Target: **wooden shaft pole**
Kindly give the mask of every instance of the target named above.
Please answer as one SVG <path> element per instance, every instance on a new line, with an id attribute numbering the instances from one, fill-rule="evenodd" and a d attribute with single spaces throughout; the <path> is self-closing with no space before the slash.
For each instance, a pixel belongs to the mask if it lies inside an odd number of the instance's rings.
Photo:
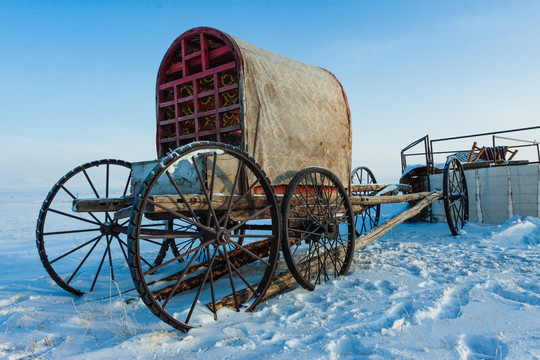
<path id="1" fill-rule="evenodd" d="M 442 192 L 435 192 L 437 193 L 432 193 L 421 200 L 410 209 L 406 210 L 386 221 L 386 222 L 367 233 L 357 238 L 355 242 L 355 251 L 363 247 L 364 247 L 385 234 L 393 228 L 407 220 L 418 214 L 426 207 L 438 199 L 442 198 Z"/>
<path id="2" fill-rule="evenodd" d="M 432 193 L 430 192 L 418 192 L 420 193 L 407 194 L 403 195 L 381 196 L 351 196 L 350 199 L 351 205 L 357 205 L 370 206 L 382 204 L 394 203 L 398 203 L 421 200 Z"/>

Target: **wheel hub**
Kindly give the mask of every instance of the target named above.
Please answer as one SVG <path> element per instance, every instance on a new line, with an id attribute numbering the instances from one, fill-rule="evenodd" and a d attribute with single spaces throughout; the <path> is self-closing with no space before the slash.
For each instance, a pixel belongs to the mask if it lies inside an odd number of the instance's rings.
<path id="1" fill-rule="evenodd" d="M 107 221 L 102 223 L 100 226 L 100 230 L 103 235 L 110 235 L 115 236 L 121 233 L 121 227 L 115 219 L 114 221 L 110 222 Z"/>
<path id="2" fill-rule="evenodd" d="M 216 236 L 217 243 L 220 245 L 224 245 L 230 242 L 230 232 L 229 230 L 225 228 L 221 228 L 218 232 Z"/>
<path id="3" fill-rule="evenodd" d="M 330 239 L 335 239 L 337 236 L 338 231 L 338 227 L 337 223 L 334 219 L 330 218 L 331 219 L 327 219 L 326 224 L 326 229 L 327 229 L 326 233 L 326 237 Z"/>

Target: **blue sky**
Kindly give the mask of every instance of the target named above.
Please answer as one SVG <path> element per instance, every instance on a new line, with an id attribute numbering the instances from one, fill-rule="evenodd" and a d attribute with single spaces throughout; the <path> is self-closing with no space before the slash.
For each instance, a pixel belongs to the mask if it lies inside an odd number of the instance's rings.
<path id="1" fill-rule="evenodd" d="M 161 1 L 157 2 L 117 1 L 1 1 L 0 6 L 0 118 L 3 130 L 0 134 L 0 187 L 49 187 L 67 171 L 81 163 L 101 158 L 118 158 L 130 161 L 155 159 L 155 76 L 164 53 L 175 38 L 192 27 L 211 26 L 256 45 L 286 56 L 323 67 L 333 72 L 343 84 L 349 100 L 353 122 L 353 165 L 368 165 L 380 179 L 398 179 L 400 174 L 399 150 L 427 133 L 435 137 L 540 125 L 540 1 L 300 1 L 294 2 L 272 1 Z"/>

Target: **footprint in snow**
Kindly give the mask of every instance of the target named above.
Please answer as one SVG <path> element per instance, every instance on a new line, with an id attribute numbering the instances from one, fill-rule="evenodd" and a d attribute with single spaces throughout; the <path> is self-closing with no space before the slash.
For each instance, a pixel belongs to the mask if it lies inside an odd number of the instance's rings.
<path id="1" fill-rule="evenodd" d="M 435 301 L 434 305 L 424 310 L 418 311 L 415 316 L 416 319 L 420 321 L 427 318 L 430 319 L 454 319 L 459 317 L 462 315 L 463 307 L 469 303 L 469 293 L 470 289 L 465 289 L 453 286 L 450 286 L 445 289 L 440 297 Z"/>
<path id="2" fill-rule="evenodd" d="M 367 291 L 371 291 L 376 290 L 378 289 L 377 285 L 371 281 L 367 281 L 361 284 L 361 288 Z"/>
<path id="3" fill-rule="evenodd" d="M 346 357 L 356 358 L 360 357 L 361 358 L 371 355 L 376 351 L 370 347 L 363 344 L 358 336 L 343 336 L 333 340 L 328 344 L 326 348 L 328 352 L 328 358 L 333 359 L 338 359 Z"/>
<path id="4" fill-rule="evenodd" d="M 520 287 L 527 291 L 531 292 L 537 295 L 540 295 L 540 284 L 534 282 L 532 283 L 528 281 L 522 281 L 518 283 Z"/>
<path id="5" fill-rule="evenodd" d="M 375 283 L 376 287 L 385 295 L 387 296 L 392 295 L 397 289 L 398 291 L 398 286 L 394 285 L 387 280 L 380 280 Z"/>
<path id="6" fill-rule="evenodd" d="M 418 266 L 419 265 L 413 264 L 406 267 L 406 269 L 411 273 L 416 276 L 421 276 L 422 271 L 423 269 Z"/>
<path id="7" fill-rule="evenodd" d="M 399 329 L 406 322 L 410 322 L 414 315 L 415 311 L 411 301 L 405 301 L 394 304 L 391 308 L 387 310 L 380 316 L 369 324 L 372 331 L 385 331 L 389 329 Z"/>
<path id="8" fill-rule="evenodd" d="M 0 308 L 6 307 L 15 304 L 19 303 L 30 298 L 30 294 L 26 293 L 22 293 L 15 295 L 11 296 L 6 299 L 0 300 Z"/>
<path id="9" fill-rule="evenodd" d="M 489 336 L 466 334 L 462 334 L 458 343 L 457 349 L 460 354 L 462 359 L 469 360 L 478 360 L 482 359 L 497 360 L 501 360 L 505 358 L 508 352 L 508 348 L 506 344 L 503 343 L 501 337 L 497 336 Z"/>
<path id="10" fill-rule="evenodd" d="M 500 285 L 495 285 L 492 290 L 493 293 L 504 299 L 520 303 L 529 304 L 527 305 L 535 306 L 540 305 L 540 296 L 534 293 L 521 291 L 516 291 L 505 288 Z"/>

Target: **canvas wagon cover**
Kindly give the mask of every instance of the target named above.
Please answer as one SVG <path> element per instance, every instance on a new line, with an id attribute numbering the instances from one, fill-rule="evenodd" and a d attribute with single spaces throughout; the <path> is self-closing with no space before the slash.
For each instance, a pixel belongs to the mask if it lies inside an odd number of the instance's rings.
<path id="1" fill-rule="evenodd" d="M 258 47 L 212 28 L 198 28 L 187 31 L 177 39 L 167 54 L 174 51 L 173 47 L 182 37 L 200 33 L 200 42 L 211 36 L 219 38 L 232 48 L 239 75 L 240 116 L 242 129 L 242 148 L 260 164 L 274 185 L 287 184 L 291 180 L 295 173 L 308 166 L 317 166 L 327 168 L 338 176 L 346 187 L 349 183 L 351 160 L 351 131 L 350 114 L 346 96 L 340 83 L 332 73 L 319 67 L 288 58 Z M 159 82 L 158 72 L 158 90 L 164 88 Z"/>
<path id="2" fill-rule="evenodd" d="M 320 166 L 328 169 L 340 177 L 347 187 L 350 173 L 351 159 L 351 136 L 350 115 L 345 94 L 338 80 L 330 72 L 319 67 L 293 60 L 255 46 L 233 37 L 234 42 L 239 47 L 242 61 L 242 89 L 245 150 L 258 161 L 274 184 L 288 183 L 297 171 L 309 166 Z"/>

